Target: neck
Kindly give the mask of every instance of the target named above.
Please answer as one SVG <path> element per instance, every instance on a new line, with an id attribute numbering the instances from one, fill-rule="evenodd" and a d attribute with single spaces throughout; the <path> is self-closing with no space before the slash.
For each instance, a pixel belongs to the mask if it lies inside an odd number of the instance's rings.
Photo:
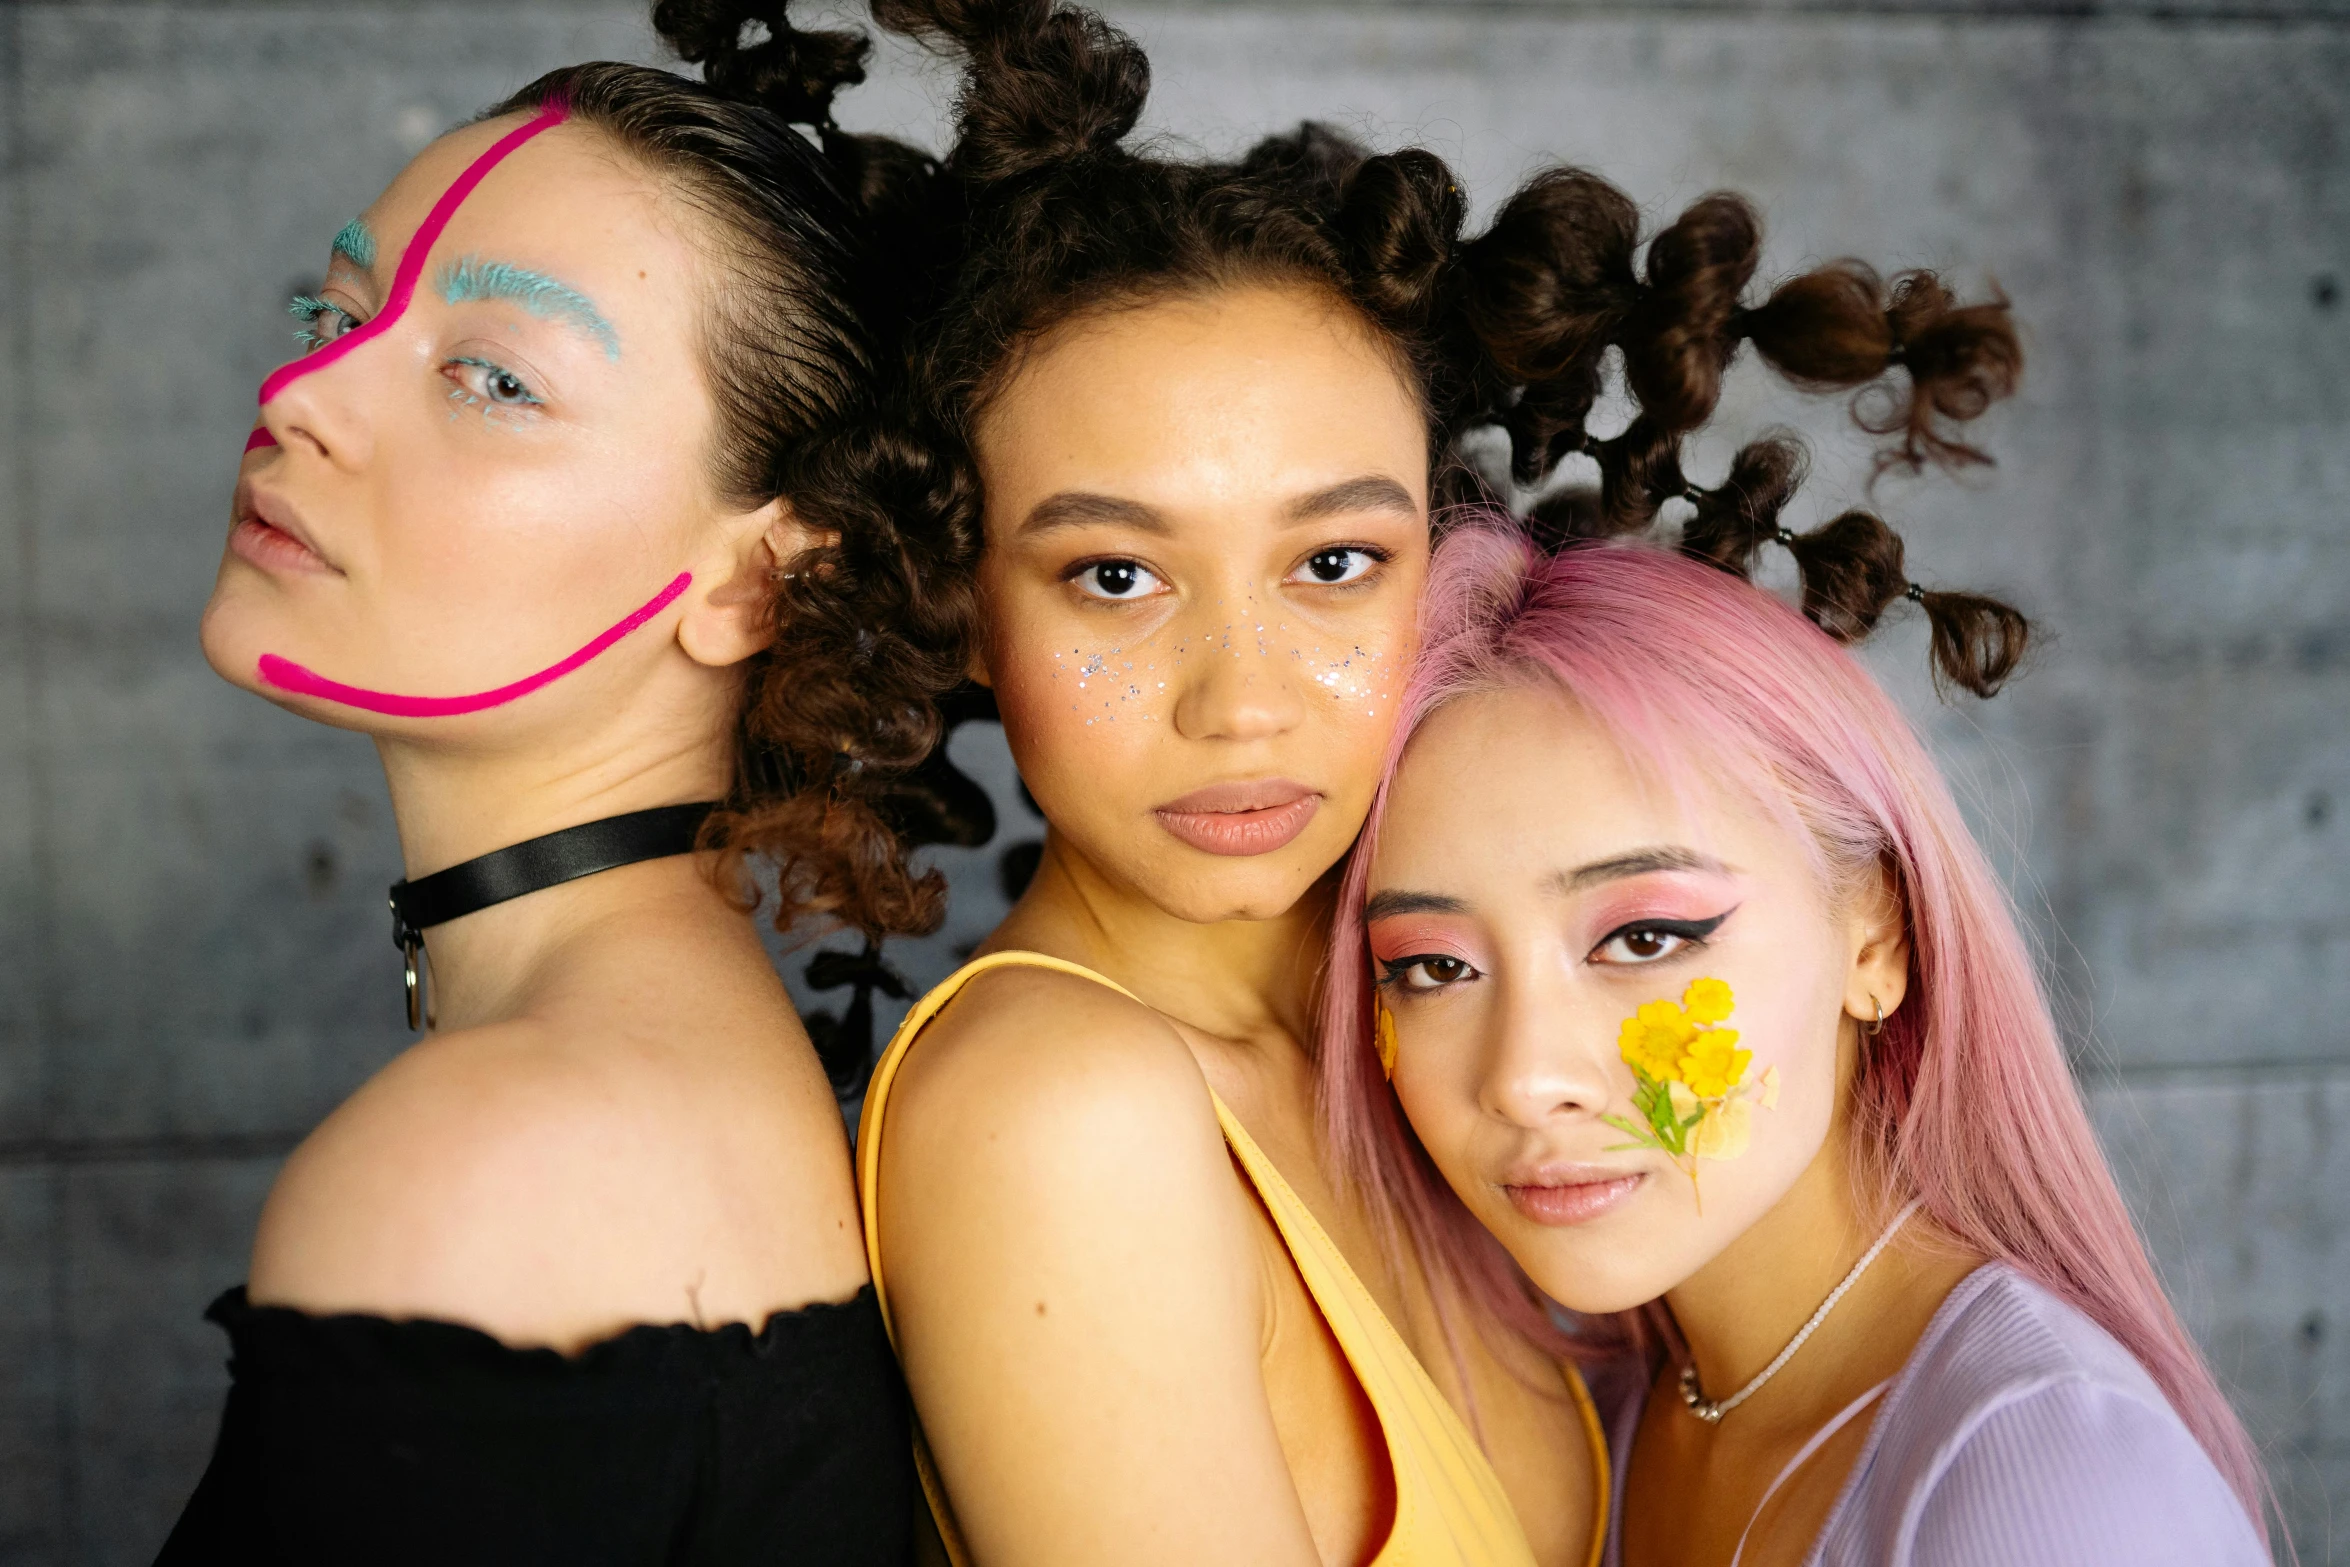
<path id="1" fill-rule="evenodd" d="M 416 878 L 544 834 L 637 810 L 721 797 L 728 773 L 722 744 L 677 742 L 648 744 L 641 738 L 602 752 L 536 749 L 483 753 L 378 737 L 408 879 Z M 510 900 L 426 931 L 435 1014 L 443 1030 L 504 1020 L 530 1010 L 544 975 L 570 943 L 610 918 L 674 900 L 717 899 L 694 856 L 680 856 L 616 869 Z"/>
<path id="2" fill-rule="evenodd" d="M 1718 1401 L 1734 1394 L 1774 1359 L 1872 1244 L 1889 1217 L 1864 1217 L 1855 1201 L 1840 1129 L 1832 1130 L 1816 1158 L 1775 1206 L 1700 1270 L 1666 1295 L 1707 1397 Z M 1885 1261 L 1881 1257 L 1770 1386 L 1782 1399 L 1799 1388 L 1822 1383 L 1820 1372 L 1839 1317 L 1864 1315 L 1870 1286 Z"/>
<path id="3" fill-rule="evenodd" d="M 1045 849 L 1032 887 L 988 944 L 991 949 L 1028 946 L 1083 962 L 1129 989 L 1151 1007 L 1212 1036 L 1235 1041 L 1281 1040 L 1292 1049 L 1310 1033 L 1313 984 L 1322 964 L 1334 889 L 1328 876 L 1276 918 L 1203 923 L 1179 918 L 1103 876 L 1048 829 Z"/>

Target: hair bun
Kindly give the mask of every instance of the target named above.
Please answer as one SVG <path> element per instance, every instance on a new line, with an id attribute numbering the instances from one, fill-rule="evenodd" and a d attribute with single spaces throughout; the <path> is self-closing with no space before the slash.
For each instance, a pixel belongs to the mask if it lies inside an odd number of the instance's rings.
<path id="1" fill-rule="evenodd" d="M 1746 313 L 1740 325 L 1762 355 L 1791 380 L 1808 389 L 1869 388 L 1897 365 L 1908 372 L 1905 391 L 1879 386 L 1854 401 L 1855 418 L 1871 434 L 1898 437 L 1897 444 L 1881 454 L 1880 464 L 1917 469 L 1930 462 L 1947 468 L 1989 463 L 1986 452 L 1960 438 L 1956 429 L 2014 391 L 2022 374 L 2022 353 L 2004 296 L 1963 306 L 1935 273 L 1922 270 L 1903 272 L 1888 284 L 1865 262 L 1846 258 L 1781 283 L 1764 305 Z"/>
<path id="2" fill-rule="evenodd" d="M 1594 363 L 1640 295 L 1632 260 L 1638 241 L 1638 210 L 1626 194 L 1600 177 L 1576 168 L 1546 170 L 1513 195 L 1486 232 L 1463 248 L 1470 279 L 1466 303 L 1469 322 L 1500 372 L 1513 383 L 1537 383 L 1576 372 L 1586 361 Z"/>
<path id="3" fill-rule="evenodd" d="M 1540 173 L 1505 204 L 1487 231 L 1461 248 L 1463 320 L 1499 381 L 1519 389 L 1504 405 L 1503 422 L 1511 440 L 1513 476 L 1519 484 L 1534 484 L 1569 450 L 1587 449 L 1584 421 L 1602 389 L 1602 357 L 1641 293 L 1633 262 L 1639 236 L 1639 210 L 1621 190 L 1588 171 L 1561 167 Z"/>
<path id="4" fill-rule="evenodd" d="M 1046 0 L 874 0 L 873 14 L 879 25 L 906 36 L 946 44 L 965 57 L 958 140 L 951 164 L 960 176 L 980 182 L 998 181 L 1113 151 L 1139 120 L 1151 84 L 1148 59 L 1134 40 L 1090 10 Z"/>
<path id="5" fill-rule="evenodd" d="M 1680 541 L 1682 551 L 1742 577 L 1751 577 L 1756 555 L 1779 535 L 1781 512 L 1802 484 L 1807 466 L 1807 452 L 1791 434 L 1771 434 L 1738 450 L 1727 477 L 1717 489 L 1687 492 L 1696 513 L 1683 528 Z"/>
<path id="6" fill-rule="evenodd" d="M 725 96 L 759 104 L 790 123 L 829 126 L 833 97 L 840 88 L 862 83 L 871 44 L 863 34 L 841 31 L 799 31 L 791 25 L 785 0 L 658 0 L 653 11 L 653 27 L 681 59 L 702 65 L 705 82 Z M 765 30 L 766 37 L 746 44 L 745 33 L 755 24 Z"/>
<path id="7" fill-rule="evenodd" d="M 1896 351 L 1912 382 L 1911 397 L 1875 426 L 1875 433 L 1901 435 L 1904 443 L 1891 459 L 1914 470 L 1929 461 L 1951 466 L 1989 464 L 1988 454 L 1951 434 L 1948 427 L 1979 418 L 1992 404 L 2012 394 L 2021 379 L 2022 352 L 2009 317 L 2009 301 L 1997 292 L 1985 303 L 1962 306 L 1934 272 L 1915 269 L 1896 276 L 1885 312 Z"/>
<path id="8" fill-rule="evenodd" d="M 1970 593 L 1921 590 L 1914 595 L 1930 622 L 1935 674 L 1939 682 L 1956 685 L 1986 699 L 1996 694 L 2021 666 L 2030 643 L 2031 625 L 2019 611 L 1997 600 Z"/>
<path id="9" fill-rule="evenodd" d="M 1242 177 L 1272 185 L 1294 194 L 1318 210 L 1335 210 L 1344 198 L 1351 176 L 1373 156 L 1365 146 L 1325 122 L 1303 121 L 1294 130 L 1265 138 L 1250 148 L 1239 165 Z"/>
<path id="10" fill-rule="evenodd" d="M 1623 341 L 1627 384 L 1642 408 L 1664 426 L 1677 432 L 1693 429 L 1710 417 L 1719 398 L 1722 376 L 1736 350 L 1743 318 L 1738 297 L 1758 267 L 1762 226 L 1752 207 L 1741 196 L 1718 192 L 1703 197 L 1651 241 L 1646 261 L 1647 289 L 1626 325 Z"/>
<path id="11" fill-rule="evenodd" d="M 1446 285 L 1468 206 L 1445 163 L 1429 152 L 1412 149 L 1365 159 L 1347 182 L 1335 225 L 1348 244 L 1354 274 L 1370 306 L 1385 318 L 1425 325 L 1434 317 L 1448 292 Z"/>

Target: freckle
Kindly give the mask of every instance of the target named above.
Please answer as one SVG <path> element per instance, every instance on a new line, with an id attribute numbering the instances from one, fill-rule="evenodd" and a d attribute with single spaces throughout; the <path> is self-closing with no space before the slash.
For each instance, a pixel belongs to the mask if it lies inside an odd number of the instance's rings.
<path id="1" fill-rule="evenodd" d="M 1040 1317 L 1044 1317 L 1047 1313 L 1047 1308 L 1046 1303 L 1040 1300 L 1036 1303 L 1035 1312 Z"/>

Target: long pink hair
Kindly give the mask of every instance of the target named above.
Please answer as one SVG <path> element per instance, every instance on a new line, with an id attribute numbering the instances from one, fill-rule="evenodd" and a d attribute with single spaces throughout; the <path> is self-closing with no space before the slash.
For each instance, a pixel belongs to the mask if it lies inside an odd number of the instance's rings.
<path id="1" fill-rule="evenodd" d="M 1439 545 L 1423 617 L 1424 650 L 1406 691 L 1386 775 L 1429 713 L 1461 694 L 1549 681 L 1616 738 L 1637 766 L 1672 781 L 1699 770 L 1807 831 L 1823 870 L 1847 886 L 1880 865 L 1893 871 L 1905 901 L 1911 945 L 1909 996 L 1864 1053 L 1854 1090 L 1856 1152 L 1885 1200 L 1914 1195 L 1941 1230 L 1980 1254 L 2006 1262 L 2086 1313 L 2140 1360 L 2257 1520 L 2267 1491 L 2254 1447 L 2162 1288 L 2095 1140 L 2013 909 L 1913 728 L 1844 648 L 1774 596 L 1712 567 L 1649 545 L 1583 544 L 1546 557 L 1504 520 L 1470 517 Z M 1388 794 L 1384 782 L 1344 878 L 1335 919 L 1318 1057 L 1320 1114 L 1339 1178 L 1367 1188 L 1436 1278 L 1455 1281 L 1471 1309 L 1541 1339 L 1550 1326 L 1531 1284 L 1446 1186 L 1404 1120 L 1375 1059 L 1370 961 L 1360 912 Z M 1658 1352 L 1659 1315 L 1628 1313 L 1583 1340 Z"/>

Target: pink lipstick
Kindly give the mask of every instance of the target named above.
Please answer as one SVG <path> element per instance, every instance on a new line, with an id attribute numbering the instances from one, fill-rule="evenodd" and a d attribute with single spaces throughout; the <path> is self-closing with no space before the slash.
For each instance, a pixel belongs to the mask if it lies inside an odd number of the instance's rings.
<path id="1" fill-rule="evenodd" d="M 1519 1180 L 1504 1183 L 1504 1189 L 1519 1213 L 1533 1222 L 1551 1227 L 1566 1227 L 1589 1222 L 1617 1208 L 1635 1192 L 1647 1177 L 1643 1173 L 1613 1174 L 1601 1167 L 1557 1164 L 1529 1171 Z"/>
<path id="2" fill-rule="evenodd" d="M 1321 794 L 1286 778 L 1216 784 L 1201 788 L 1157 808 L 1155 814 L 1167 831 L 1187 845 L 1208 853 L 1239 858 L 1277 851 L 1295 839 L 1319 809 Z"/>

